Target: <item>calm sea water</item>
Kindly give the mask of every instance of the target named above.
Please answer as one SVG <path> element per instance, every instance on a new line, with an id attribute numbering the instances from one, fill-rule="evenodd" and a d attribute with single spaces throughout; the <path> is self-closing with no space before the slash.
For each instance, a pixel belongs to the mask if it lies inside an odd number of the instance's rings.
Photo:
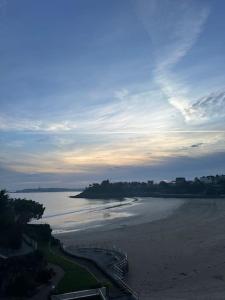
<path id="1" fill-rule="evenodd" d="M 77 192 L 60 192 L 52 193 L 25 193 L 11 194 L 12 197 L 31 199 L 45 205 L 45 211 L 42 219 L 37 222 L 45 223 L 49 223 L 53 229 L 53 233 L 61 233 L 71 231 L 75 231 L 88 229 L 96 227 L 100 227 L 105 228 L 105 226 L 112 227 L 117 227 L 138 224 L 163 218 L 170 214 L 184 203 L 184 200 L 180 199 L 147 198 L 127 198 L 123 201 L 115 200 L 86 199 L 80 198 L 69 198 L 70 195 L 80 194 Z"/>

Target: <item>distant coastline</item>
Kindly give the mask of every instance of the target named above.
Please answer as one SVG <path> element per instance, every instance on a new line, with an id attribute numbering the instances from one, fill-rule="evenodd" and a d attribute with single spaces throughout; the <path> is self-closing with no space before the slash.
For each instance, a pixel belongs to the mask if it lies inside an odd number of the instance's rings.
<path id="1" fill-rule="evenodd" d="M 186 199 L 191 198 L 205 198 L 209 199 L 218 198 L 224 198 L 225 200 L 225 194 L 217 195 L 219 194 L 214 195 L 200 194 L 156 194 L 150 193 L 126 194 L 94 194 L 82 192 L 80 194 L 72 196 L 69 197 L 72 198 L 78 198 L 97 199 L 108 199 L 106 200 L 112 199 L 116 199 L 120 200 L 125 198 L 134 197 L 140 197 L 159 198 L 182 198 Z"/>
<path id="2" fill-rule="evenodd" d="M 69 196 L 72 198 L 105 199 L 122 199 L 126 197 L 149 197 L 172 198 L 225 198 L 225 175 L 221 175 L 211 176 L 212 175 L 198 178 L 197 177 L 193 180 L 187 180 L 183 177 L 179 177 L 172 181 L 168 182 L 164 181 L 160 181 L 159 183 L 154 183 L 152 180 L 147 182 L 115 182 L 113 183 L 108 180 L 105 180 L 100 183 L 95 183 L 86 188 L 79 194 L 74 196 Z"/>
<path id="3" fill-rule="evenodd" d="M 12 193 L 33 193 L 50 192 L 79 192 L 83 189 L 81 188 L 51 188 L 34 188 L 32 189 L 27 189 L 17 190 L 14 192 Z"/>

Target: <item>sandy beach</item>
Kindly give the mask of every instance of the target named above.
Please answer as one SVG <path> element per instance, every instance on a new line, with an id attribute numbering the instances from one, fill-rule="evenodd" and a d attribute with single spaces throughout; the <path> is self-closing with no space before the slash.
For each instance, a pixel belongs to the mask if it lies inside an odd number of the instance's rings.
<path id="1" fill-rule="evenodd" d="M 63 243 L 71 249 L 77 244 L 85 243 L 89 244 L 108 245 L 115 245 L 127 252 L 128 256 L 130 269 L 126 281 L 140 296 L 140 300 L 157 299 L 225 299 L 225 200 L 220 199 L 216 200 L 210 199 L 193 199 L 188 200 L 169 217 L 155 221 L 136 225 L 122 226 L 118 229 L 95 229 L 87 231 L 73 232 L 57 235 Z"/>

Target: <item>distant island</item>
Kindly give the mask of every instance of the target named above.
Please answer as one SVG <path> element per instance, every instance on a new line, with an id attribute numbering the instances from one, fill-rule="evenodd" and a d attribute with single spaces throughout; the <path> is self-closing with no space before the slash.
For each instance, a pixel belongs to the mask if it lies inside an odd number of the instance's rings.
<path id="1" fill-rule="evenodd" d="M 80 194 L 70 197 L 73 198 L 106 199 L 113 199 L 111 198 L 121 199 L 127 197 L 152 197 L 181 198 L 225 198 L 225 175 L 219 175 L 213 176 L 209 176 L 197 177 L 193 180 L 187 180 L 183 177 L 179 177 L 174 180 L 169 182 L 165 181 L 161 181 L 158 183 L 154 183 L 154 181 L 150 180 L 146 182 L 115 182 L 113 183 L 108 180 L 105 180 L 100 183 L 94 183 L 85 188 Z"/>
<path id="2" fill-rule="evenodd" d="M 83 189 L 81 188 L 52 188 L 33 188 L 31 189 L 24 189 L 15 191 L 15 193 L 32 193 L 49 192 L 65 192 L 80 191 Z"/>

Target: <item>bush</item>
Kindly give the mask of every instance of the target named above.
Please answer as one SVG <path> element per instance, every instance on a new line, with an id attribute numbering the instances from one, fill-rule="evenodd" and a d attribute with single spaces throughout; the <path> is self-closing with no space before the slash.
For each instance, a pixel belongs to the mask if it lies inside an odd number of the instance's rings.
<path id="1" fill-rule="evenodd" d="M 51 241 L 52 236 L 51 234 L 52 230 L 49 224 L 27 224 L 25 228 L 25 233 L 30 237 L 35 240 L 39 242 L 43 242 L 45 243 Z"/>
<path id="2" fill-rule="evenodd" d="M 6 229 L 0 231 L 0 246 L 4 248 L 17 249 L 18 249 L 21 247 L 22 241 L 22 234 L 20 230 L 15 226 L 11 226 Z"/>
<path id="3" fill-rule="evenodd" d="M 22 256 L 12 257 L 2 261 L 0 265 L 0 294 L 8 296 L 25 296 L 33 294 L 35 292 L 35 288 L 41 284 L 46 283 L 49 281 L 53 274 L 52 269 L 46 269 L 47 263 L 43 255 L 40 251 L 36 251 L 27 255 Z"/>
<path id="4" fill-rule="evenodd" d="M 7 286 L 5 291 L 7 295 L 12 296 L 25 296 L 29 295 L 32 290 L 34 290 L 35 286 L 35 283 L 30 275 L 30 274 L 23 273 L 15 277 Z"/>
<path id="5" fill-rule="evenodd" d="M 55 273 L 54 273 L 53 269 L 44 269 L 39 272 L 38 273 L 36 278 L 38 282 L 42 283 L 40 284 L 45 284 L 49 282 L 52 277 Z"/>

